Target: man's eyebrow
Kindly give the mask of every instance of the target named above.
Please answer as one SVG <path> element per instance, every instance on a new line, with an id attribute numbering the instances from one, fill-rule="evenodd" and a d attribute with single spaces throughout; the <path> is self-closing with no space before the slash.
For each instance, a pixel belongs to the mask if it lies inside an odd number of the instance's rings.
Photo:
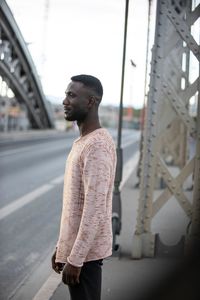
<path id="1" fill-rule="evenodd" d="M 66 90 L 65 93 L 67 95 L 70 93 L 74 93 L 69 90 Z"/>

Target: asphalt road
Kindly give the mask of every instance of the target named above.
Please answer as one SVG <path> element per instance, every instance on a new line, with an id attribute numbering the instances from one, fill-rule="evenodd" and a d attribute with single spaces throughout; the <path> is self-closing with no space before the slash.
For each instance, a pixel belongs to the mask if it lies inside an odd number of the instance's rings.
<path id="1" fill-rule="evenodd" d="M 43 138 L 25 140 L 1 144 L 0 153 L 0 234 L 1 241 L 0 246 L 0 300 L 17 299 L 18 290 L 22 290 L 30 276 L 35 277 L 35 289 L 40 288 L 40 284 L 42 285 L 42 279 L 45 280 L 48 275 L 41 267 L 46 259 L 54 248 L 58 235 L 61 210 L 63 177 L 66 159 L 74 139 L 76 135 L 67 133 L 56 137 Z M 123 159 L 125 164 L 131 158 L 138 148 L 138 142 L 141 134 L 137 131 L 129 131 L 125 130 L 122 135 Z M 112 130 L 112 134 L 116 139 L 116 132 Z M 39 276 L 41 280 L 37 280 Z"/>

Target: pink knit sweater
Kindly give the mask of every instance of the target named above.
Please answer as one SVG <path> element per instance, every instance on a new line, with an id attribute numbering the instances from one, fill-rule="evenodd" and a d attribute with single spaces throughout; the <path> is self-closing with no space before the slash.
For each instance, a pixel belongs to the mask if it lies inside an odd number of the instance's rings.
<path id="1" fill-rule="evenodd" d="M 84 136 L 79 138 L 74 142 L 66 163 L 66 167 L 64 181 L 63 200 L 63 204 L 59 239 L 57 245 L 56 261 L 65 263 L 68 262 L 75 266 L 82 266 L 84 262 L 95 260 L 107 257 L 112 254 L 112 195 L 116 163 L 116 156 L 115 145 L 112 138 L 106 129 L 100 128 Z"/>

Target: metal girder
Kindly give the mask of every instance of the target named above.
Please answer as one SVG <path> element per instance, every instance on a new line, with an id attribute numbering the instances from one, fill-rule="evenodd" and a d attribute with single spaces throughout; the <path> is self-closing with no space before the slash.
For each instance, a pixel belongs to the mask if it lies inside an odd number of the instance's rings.
<path id="1" fill-rule="evenodd" d="M 198 103 L 198 109 L 197 128 L 197 136 L 196 151 L 196 155 L 194 159 L 194 182 L 193 201 L 193 211 L 192 220 L 191 233 L 189 237 L 188 236 L 188 240 L 193 239 L 199 239 L 200 218 L 200 94 L 199 92 Z"/>
<path id="2" fill-rule="evenodd" d="M 188 176 L 188 173 L 191 173 L 194 168 L 194 159 L 193 159 L 187 164 L 179 175 L 175 178 L 171 175 L 165 164 L 161 158 L 159 162 L 158 160 L 158 165 L 167 185 L 167 186 L 161 194 L 153 203 L 153 210 L 152 217 L 154 217 L 163 206 L 169 199 L 172 195 L 176 195 L 178 201 L 179 201 L 180 205 L 188 216 L 191 217 L 192 211 L 192 207 L 189 201 L 185 195 L 183 193 L 182 188 L 182 184 Z"/>
<path id="3" fill-rule="evenodd" d="M 169 7 L 167 11 L 167 16 L 174 26 L 176 30 L 184 41 L 186 42 L 187 46 L 193 53 L 197 58 L 199 61 L 200 57 L 200 51 L 199 46 L 193 37 L 190 32 L 190 29 L 187 23 L 182 20 L 179 15 L 175 12 L 173 8 Z"/>
<path id="4" fill-rule="evenodd" d="M 32 127 L 42 129 L 54 127 L 54 123 L 45 98 L 40 81 L 30 54 L 23 38 L 17 25 L 9 8 L 4 0 L 0 1 L 0 75 L 7 83 L 14 93 L 16 98 L 20 103 L 24 103 L 28 109 L 28 113 Z"/>
<path id="5" fill-rule="evenodd" d="M 195 120 L 188 111 L 189 101 L 191 97 L 198 93 L 198 98 L 200 93 L 199 88 L 200 88 L 199 75 L 193 83 L 189 82 L 190 59 L 190 52 L 193 53 L 198 63 L 200 58 L 200 50 L 198 45 L 191 33 L 190 27 L 199 17 L 199 6 L 192 11 L 191 10 L 192 1 L 188 0 L 184 1 L 178 1 L 162 0 L 157 2 L 157 9 L 155 39 L 152 54 L 150 80 L 145 127 L 143 134 L 144 138 L 142 153 L 140 192 L 136 228 L 133 239 L 132 258 L 141 258 L 142 256 L 151 257 L 155 255 L 155 236 L 152 232 L 151 225 L 153 219 L 171 197 L 176 199 L 185 214 L 192 222 L 190 234 L 186 238 L 185 246 L 187 246 L 191 240 L 199 238 L 200 218 L 200 103 L 200 97 L 198 100 L 198 109 Z M 194 187 L 192 204 L 185 194 L 183 184 L 187 177 L 193 173 L 193 183 Z M 196 141 L 196 152 L 193 158 L 189 159 L 187 154 L 188 148 L 188 136 L 192 136 Z M 162 177 L 165 184 L 165 188 L 156 199 L 155 194 L 156 181 Z M 172 176 L 170 167 L 165 159 L 170 153 L 172 161 L 179 173 L 176 177 Z M 183 70 L 183 57 L 185 54 L 185 67 Z M 182 86 L 182 80 L 186 83 Z"/>
<path id="6" fill-rule="evenodd" d="M 191 134 L 196 134 L 196 125 L 194 121 L 191 116 L 190 116 L 186 106 L 184 104 L 181 98 L 175 91 L 169 82 L 167 83 L 168 84 L 164 83 L 163 87 L 165 95 L 166 95 L 176 111 L 180 118 L 185 124 L 189 130 Z"/>
<path id="7" fill-rule="evenodd" d="M 190 15 L 190 19 L 188 20 L 188 24 L 189 26 L 193 25 L 198 18 L 200 14 L 200 4 L 193 10 L 195 11 L 192 11 Z"/>

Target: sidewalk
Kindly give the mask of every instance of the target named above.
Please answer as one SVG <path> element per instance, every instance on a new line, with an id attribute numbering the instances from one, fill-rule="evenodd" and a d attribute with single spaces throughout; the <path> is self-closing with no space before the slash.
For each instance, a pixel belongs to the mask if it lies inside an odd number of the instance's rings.
<path id="1" fill-rule="evenodd" d="M 121 196 L 122 200 L 122 231 L 117 241 L 120 246 L 120 253 L 118 257 L 112 257 L 105 260 L 104 259 L 102 289 L 102 300 L 121 300 L 132 299 L 136 300 L 163 299 L 174 299 L 171 294 L 170 297 L 162 298 L 153 297 L 152 292 L 166 283 L 165 279 L 168 275 L 172 274 L 179 260 L 174 258 L 144 258 L 140 260 L 135 260 L 131 259 L 132 237 L 135 229 L 138 203 L 139 191 L 138 189 L 134 189 L 134 185 L 136 182 L 135 172 L 133 172 L 124 186 Z M 68 288 L 61 282 L 53 294 L 49 299 L 54 300 L 70 300 Z M 154 227 L 155 230 L 161 226 L 162 220 L 162 216 Z M 37 298 L 40 300 L 47 300 L 47 298 Z M 180 300 L 185 299 L 178 297 L 175 299 Z"/>

